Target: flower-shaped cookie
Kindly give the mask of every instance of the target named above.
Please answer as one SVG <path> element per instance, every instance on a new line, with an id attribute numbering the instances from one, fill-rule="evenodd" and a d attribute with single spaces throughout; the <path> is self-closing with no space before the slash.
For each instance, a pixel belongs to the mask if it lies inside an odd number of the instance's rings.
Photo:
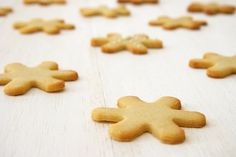
<path id="1" fill-rule="evenodd" d="M 4 89 L 4 92 L 8 95 L 14 96 L 19 95 L 21 95 L 25 93 L 30 89 L 34 87 L 42 90 L 48 92 L 55 92 L 60 91 L 64 89 L 64 81 L 70 81 L 77 80 L 78 76 L 78 75 L 75 71 L 69 70 L 58 70 L 58 65 L 56 64 L 58 63 L 46 61 L 48 62 L 43 62 L 39 65 L 31 68 L 19 63 L 8 64 L 5 68 L 5 72 L 4 74 L 0 74 L 0 85 L 6 85 Z"/>
<path id="2" fill-rule="evenodd" d="M 214 78 L 223 78 L 232 74 L 236 74 L 236 55 L 230 57 L 221 55 L 216 53 L 206 53 L 203 57 L 203 59 L 193 59 L 189 61 L 189 66 L 193 68 L 203 68 L 207 69 L 207 75 Z"/>
<path id="3" fill-rule="evenodd" d="M 231 5 L 222 5 L 215 3 L 207 3 L 207 4 L 195 2 L 191 4 L 190 4 L 188 8 L 188 11 L 191 12 L 204 12 L 205 14 L 212 15 L 221 14 L 219 13 L 226 14 L 233 14 L 235 11 L 235 6 Z"/>
<path id="4" fill-rule="evenodd" d="M 149 25 L 154 26 L 162 26 L 164 29 L 171 30 L 178 28 L 184 28 L 196 30 L 196 29 L 200 29 L 200 27 L 207 24 L 207 22 L 202 20 L 193 20 L 193 18 L 188 16 L 185 16 L 177 18 L 171 18 L 167 16 L 160 16 L 160 17 L 156 19 L 149 22 Z"/>
<path id="5" fill-rule="evenodd" d="M 123 5 L 119 5 L 118 7 L 114 8 L 108 8 L 107 6 L 101 5 L 101 6 L 93 8 L 81 8 L 80 11 L 83 16 L 91 17 L 92 16 L 99 16 L 97 15 L 104 16 L 110 18 L 114 18 L 120 16 L 126 16 L 130 15 L 130 13 L 128 9 Z"/>
<path id="6" fill-rule="evenodd" d="M 146 132 L 149 132 L 162 141 L 162 142 L 171 144 L 183 142 L 185 138 L 184 131 L 179 127 L 188 127 L 199 128 L 205 126 L 206 122 L 205 116 L 198 112 L 181 111 L 181 104 L 179 100 L 173 97 L 162 97 L 158 100 L 152 103 L 148 103 L 144 102 L 137 97 L 133 96 L 127 96 L 119 99 L 118 102 L 118 108 L 97 108 L 93 110 L 92 115 L 92 119 L 99 122 L 114 122 L 109 129 L 109 132 L 112 138 L 119 141 L 129 141 L 142 134 Z"/>
<path id="7" fill-rule="evenodd" d="M 135 54 L 146 54 L 149 47 L 150 48 L 163 48 L 162 41 L 155 39 L 150 39 L 147 35 L 143 34 L 138 34 L 131 36 L 130 36 L 123 38 L 120 34 L 116 33 L 109 33 L 106 38 L 102 37 L 94 38 L 91 40 L 91 45 L 94 46 L 100 46 L 102 47 L 102 51 L 106 53 L 112 53 L 128 49 L 127 50 Z"/>
<path id="8" fill-rule="evenodd" d="M 5 16 L 12 12 L 13 11 L 11 7 L 0 7 L 0 16 Z"/>
<path id="9" fill-rule="evenodd" d="M 42 31 L 47 33 L 50 34 L 56 34 L 60 33 L 60 30 L 71 30 L 75 28 L 75 26 L 71 24 L 67 24 L 64 22 L 65 21 L 60 19 L 46 20 L 41 19 L 37 18 L 39 19 L 32 19 L 31 21 L 27 22 L 18 22 L 14 23 L 13 27 L 16 29 L 20 29 L 18 30 L 23 34 L 29 34 Z"/>
<path id="10" fill-rule="evenodd" d="M 66 2 L 66 0 L 24 0 L 24 3 L 27 4 L 38 4 L 42 5 L 57 4 L 65 4 Z"/>
<path id="11" fill-rule="evenodd" d="M 158 3 L 159 0 L 118 0 L 119 3 L 130 3 L 137 4 L 150 3 Z"/>

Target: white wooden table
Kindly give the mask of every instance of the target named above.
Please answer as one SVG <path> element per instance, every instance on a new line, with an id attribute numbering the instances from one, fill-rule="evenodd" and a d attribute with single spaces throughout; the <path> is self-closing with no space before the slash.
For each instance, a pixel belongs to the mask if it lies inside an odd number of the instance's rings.
<path id="1" fill-rule="evenodd" d="M 0 157 L 77 157 L 81 156 L 118 157 L 145 157 L 150 156 L 167 157 L 181 157 L 185 156 L 198 157 L 232 157 L 236 156 L 236 76 L 231 76 L 224 79 L 213 79 L 206 76 L 206 71 L 193 69 L 188 66 L 189 59 L 202 56 L 207 50 L 227 55 L 236 55 L 236 15 L 231 16 L 221 15 L 211 17 L 201 14 L 191 14 L 198 19 L 206 19 L 209 25 L 198 31 L 192 31 L 181 29 L 174 31 L 166 31 L 157 27 L 151 27 L 147 25 L 148 21 L 160 15 L 178 16 L 187 15 L 186 8 L 192 0 L 162 0 L 158 5 L 143 5 L 139 6 L 127 5 L 132 13 L 132 17 L 123 17 L 112 20 L 101 17 L 89 18 L 82 17 L 78 12 L 79 7 L 86 6 L 94 6 L 101 4 L 116 5 L 116 0 L 68 0 L 67 5 L 54 5 L 46 7 L 35 6 L 24 6 L 21 0 L 0 0 L 0 6 L 11 5 L 14 9 L 14 13 L 0 19 L 0 70 L 2 74 L 5 65 L 14 62 L 20 62 L 30 66 L 34 66 L 45 60 L 57 61 L 62 69 L 72 69 L 79 72 L 80 80 L 66 83 L 66 88 L 64 92 L 53 94 L 48 94 L 37 89 L 33 89 L 23 96 L 13 97 L 3 94 L 3 86 L 0 87 Z M 153 101 L 162 96 L 170 95 L 181 99 L 185 110 L 199 111 L 205 114 L 207 118 L 207 126 L 200 129 L 185 129 L 186 139 L 184 143 L 175 145 L 162 144 L 159 140 L 147 133 L 130 142 L 118 142 L 110 139 L 108 132 L 109 124 L 93 122 L 91 118 L 91 110 L 96 107 L 103 106 L 115 107 L 117 99 L 128 95 L 136 95 L 148 102 Z M 146 33 L 152 37 L 161 39 L 164 43 L 164 49 L 150 50 L 148 54 L 140 56 L 125 52 L 110 55 L 101 53 L 100 48 L 94 48 L 90 46 L 90 38 L 97 36 L 104 36 L 110 32 L 117 32 L 127 35 L 138 33 Z M 63 31 L 60 35 L 52 36 L 41 33 L 30 35 L 22 35 L 17 31 L 12 29 L 12 23 L 19 20 L 29 20 L 34 17 L 51 18 L 64 18 L 67 22 L 75 24 L 77 28 L 73 31 Z M 222 2 L 236 5 L 236 0 L 225 0 Z"/>

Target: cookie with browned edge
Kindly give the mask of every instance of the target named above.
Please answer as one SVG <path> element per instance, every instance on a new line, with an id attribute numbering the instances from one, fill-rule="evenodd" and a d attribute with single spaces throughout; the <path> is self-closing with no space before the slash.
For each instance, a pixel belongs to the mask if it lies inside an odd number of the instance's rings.
<path id="1" fill-rule="evenodd" d="M 156 101 L 151 103 L 147 103 L 134 96 L 127 96 L 119 99 L 118 102 L 118 108 L 106 108 L 108 107 L 98 108 L 94 109 L 92 113 L 92 119 L 99 122 L 111 122 L 115 123 L 110 126 L 109 131 L 112 138 L 119 141 L 130 141 L 146 132 L 150 133 L 157 138 L 159 138 L 162 142 L 171 144 L 180 143 L 185 140 L 185 135 L 184 130 L 179 127 L 200 128 L 206 125 L 206 121 L 205 116 L 201 113 L 197 112 L 193 112 L 180 110 L 181 108 L 181 102 L 177 98 L 166 96 L 167 97 L 162 97 Z"/>
<path id="2" fill-rule="evenodd" d="M 207 22 L 203 20 L 195 20 L 191 17 L 190 16 L 186 16 L 175 18 L 171 18 L 167 16 L 160 16 L 159 18 L 152 20 L 149 23 L 149 25 L 154 26 L 159 26 L 167 30 L 173 30 L 179 28 L 184 28 L 193 30 L 197 30 L 201 28 L 201 26 L 207 25 Z"/>
<path id="3" fill-rule="evenodd" d="M 77 72 L 70 70 L 58 70 L 58 64 L 54 62 L 48 61 L 44 61 L 46 62 L 43 62 L 39 65 L 35 67 L 28 67 L 20 63 L 14 63 L 6 65 L 5 69 L 5 73 L 1 74 L 0 75 L 0 85 L 5 85 L 4 90 L 4 92 L 8 95 L 14 96 L 19 95 L 25 94 L 26 92 L 32 88 L 38 88 L 44 91 L 49 92 L 56 92 L 61 91 L 63 90 L 65 85 L 64 81 L 73 81 L 78 79 L 78 75 Z"/>
<path id="4" fill-rule="evenodd" d="M 188 7 L 188 11 L 191 12 L 200 12 L 204 13 L 208 15 L 225 14 L 234 14 L 235 10 L 236 7 L 234 5 L 230 5 L 214 3 L 205 3 L 195 2 L 191 4 Z"/>
<path id="5" fill-rule="evenodd" d="M 102 37 L 92 38 L 91 43 L 92 46 L 101 46 L 103 52 L 108 53 L 113 53 L 118 52 L 123 50 L 127 50 L 133 53 L 134 54 L 146 54 L 148 50 L 148 48 L 162 48 L 163 46 L 162 41 L 157 39 L 152 39 L 147 36 L 148 35 L 142 34 L 136 34 L 132 36 L 122 37 L 120 34 L 116 33 L 110 33 L 106 36 L 108 37 Z"/>
<path id="6" fill-rule="evenodd" d="M 202 59 L 191 59 L 189 62 L 189 66 L 193 68 L 201 68 L 207 69 L 207 74 L 209 77 L 218 78 L 223 78 L 233 74 L 236 74 L 236 55 L 232 56 L 225 56 L 215 53 L 205 53 Z"/>

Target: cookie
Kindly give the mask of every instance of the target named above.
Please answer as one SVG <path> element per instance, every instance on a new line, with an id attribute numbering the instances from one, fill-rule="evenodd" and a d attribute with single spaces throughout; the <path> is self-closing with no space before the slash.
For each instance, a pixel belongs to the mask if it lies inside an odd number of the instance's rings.
<path id="1" fill-rule="evenodd" d="M 125 38 L 120 35 L 121 34 L 115 33 L 110 33 L 106 36 L 108 37 L 103 37 L 93 38 L 91 41 L 91 45 L 94 46 L 101 46 L 102 51 L 106 53 L 113 53 L 124 50 L 127 50 L 133 53 L 134 54 L 146 54 L 148 50 L 148 48 L 163 48 L 162 41 L 161 41 L 157 39 L 150 39 L 147 35 L 143 34 L 138 34 L 131 36 L 125 37 Z"/>
<path id="2" fill-rule="evenodd" d="M 221 14 L 219 13 L 224 14 L 234 14 L 235 10 L 235 6 L 231 5 L 222 5 L 215 3 L 205 3 L 207 4 L 201 3 L 196 2 L 191 4 L 190 4 L 188 8 L 188 11 L 191 12 L 202 12 L 208 15 L 212 15 Z"/>
<path id="3" fill-rule="evenodd" d="M 13 11 L 11 7 L 0 7 L 0 16 L 5 16 L 12 12 Z"/>
<path id="4" fill-rule="evenodd" d="M 60 30 L 71 30 L 75 28 L 75 26 L 71 24 L 67 24 L 63 21 L 65 20 L 58 19 L 46 20 L 41 19 L 37 18 L 39 19 L 32 19 L 31 21 L 27 22 L 18 22 L 14 23 L 13 27 L 16 29 L 17 29 L 23 34 L 29 34 L 42 31 L 47 33 L 48 34 L 56 34 L 60 33 Z"/>
<path id="5" fill-rule="evenodd" d="M 101 5 L 101 6 L 93 8 L 81 8 L 80 11 L 82 15 L 87 17 L 96 16 L 101 15 L 99 16 L 104 16 L 110 18 L 114 18 L 120 16 L 126 16 L 130 15 L 130 13 L 128 9 L 123 5 L 121 5 L 115 8 L 108 8 L 107 6 Z"/>
<path id="6" fill-rule="evenodd" d="M 149 25 L 154 26 L 160 26 L 165 29 L 167 30 L 171 30 L 179 28 L 183 28 L 195 30 L 200 29 L 201 26 L 206 25 L 207 25 L 207 22 L 202 20 L 193 20 L 193 18 L 188 16 L 185 16 L 177 18 L 171 18 L 167 16 L 160 16 L 160 17 L 156 19 L 149 22 Z"/>
<path id="7" fill-rule="evenodd" d="M 116 124 L 112 124 L 109 129 L 109 132 L 112 138 L 118 141 L 130 141 L 143 133 L 148 132 L 152 134 L 163 142 L 171 144 L 180 143 L 185 140 L 185 135 L 184 131 L 179 127 L 200 128 L 206 125 L 206 121 L 205 116 L 199 112 L 181 111 L 181 104 L 179 100 L 173 97 L 162 97 L 158 100 L 152 103 L 148 103 L 144 102 L 137 97 L 133 96 L 127 96 L 119 99 L 118 102 L 118 108 L 97 108 L 93 110 L 92 115 L 92 120 L 100 122 L 113 122 Z"/>
<path id="8" fill-rule="evenodd" d="M 65 4 L 66 2 L 66 0 L 24 0 L 24 3 L 27 4 L 38 4 L 42 5 L 57 4 Z"/>
<path id="9" fill-rule="evenodd" d="M 77 72 L 70 70 L 58 70 L 58 65 L 54 62 L 46 61 L 35 67 L 28 67 L 24 65 L 19 63 L 15 63 L 6 65 L 4 74 L 0 74 L 0 85 L 5 85 L 4 90 L 4 92 L 8 95 L 15 96 L 24 94 L 33 87 L 38 88 L 44 91 L 49 92 L 55 92 L 62 91 L 64 88 L 64 81 L 73 81 L 78 79 L 78 76 Z"/>
<path id="10" fill-rule="evenodd" d="M 119 3 L 131 3 L 136 4 L 149 3 L 158 3 L 159 0 L 118 0 Z"/>
<path id="11" fill-rule="evenodd" d="M 221 55 L 216 53 L 206 53 L 205 55 L 204 53 L 203 59 L 193 59 L 189 61 L 189 66 L 193 68 L 202 68 L 207 69 L 207 74 L 209 77 L 218 78 L 223 78 L 228 76 L 232 74 L 236 74 L 236 55 L 230 57 Z"/>

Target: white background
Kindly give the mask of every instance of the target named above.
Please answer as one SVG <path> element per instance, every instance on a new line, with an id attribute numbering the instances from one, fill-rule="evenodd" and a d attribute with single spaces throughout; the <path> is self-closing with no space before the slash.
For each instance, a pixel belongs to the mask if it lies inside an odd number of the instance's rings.
<path id="1" fill-rule="evenodd" d="M 179 29 L 175 31 L 166 31 L 158 27 L 148 27 L 148 21 L 162 15 L 167 15 L 175 17 L 189 14 L 186 9 L 191 0 L 161 0 L 160 4 L 148 5 L 126 5 L 133 14 L 129 17 L 122 17 L 115 19 L 107 19 L 102 17 L 84 18 L 78 12 L 79 8 L 85 6 L 96 6 L 100 4 L 107 4 L 111 6 L 116 6 L 116 0 L 68 0 L 67 5 L 53 5 L 46 7 L 36 5 L 30 6 L 24 5 L 21 0 L 0 0 L 0 6 L 8 5 L 14 7 L 14 13 L 0 19 L 0 70 L 2 74 L 5 64 L 20 62 L 30 66 L 34 66 L 45 60 L 56 61 L 62 69 L 72 69 L 78 71 L 80 79 L 74 82 L 67 82 L 65 90 L 60 93 L 51 94 L 35 89 L 30 90 L 26 95 L 14 97 L 8 96 L 3 93 L 3 86 L 0 87 L 0 157 L 77 157 L 81 156 L 118 157 L 145 157 L 150 156 L 167 157 L 181 157 L 185 156 L 198 157 L 231 157 L 236 156 L 236 76 L 231 76 L 224 79 L 213 79 L 206 76 L 206 70 L 191 69 L 188 65 L 188 61 L 192 58 L 200 58 L 206 52 L 215 52 L 227 55 L 236 55 L 236 15 L 219 15 L 210 17 L 203 14 L 190 14 L 197 19 L 203 19 L 209 21 L 207 26 L 198 31 Z M 202 112 L 207 116 L 207 125 L 200 129 L 185 129 L 186 139 L 184 143 L 175 145 L 164 144 L 150 134 L 146 133 L 131 142 L 118 142 L 110 139 L 108 132 L 109 123 L 97 123 L 91 120 L 91 112 L 93 108 L 103 106 L 116 107 L 116 102 L 121 96 L 133 95 L 138 96 L 145 101 L 150 102 L 167 95 L 177 97 L 182 101 L 183 109 Z M 110 32 L 118 32 L 124 35 L 131 35 L 137 33 L 146 33 L 152 38 L 162 39 L 165 48 L 150 50 L 148 54 L 139 56 L 126 51 L 114 54 L 103 54 L 99 48 L 90 47 L 90 38 L 98 36 L 104 36 Z M 76 30 L 70 31 L 62 31 L 60 35 L 51 36 L 43 33 L 38 33 L 30 35 L 22 35 L 11 27 L 15 21 L 23 20 L 27 21 L 36 17 L 41 17 L 45 19 L 56 18 L 61 18 L 76 25 Z M 220 2 L 236 5 L 236 0 L 225 0 Z"/>

